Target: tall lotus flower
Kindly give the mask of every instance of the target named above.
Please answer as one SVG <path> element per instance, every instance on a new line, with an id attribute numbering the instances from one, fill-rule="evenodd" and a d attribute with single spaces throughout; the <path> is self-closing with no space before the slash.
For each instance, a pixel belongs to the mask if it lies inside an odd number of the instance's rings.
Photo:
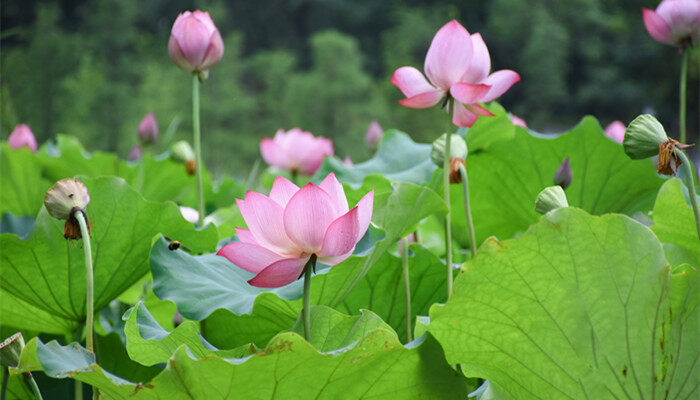
<path id="1" fill-rule="evenodd" d="M 397 69 L 390 81 L 402 91 L 406 98 L 399 101 L 402 105 L 412 108 L 428 108 L 438 104 L 444 99 L 446 105 L 453 101 L 453 123 L 460 127 L 471 127 L 479 116 L 494 116 L 478 103 L 491 101 L 499 97 L 521 78 L 513 70 L 502 70 L 489 74 L 491 65 L 489 52 L 480 34 L 470 35 L 466 29 L 456 21 L 452 20 L 441 28 L 434 37 L 426 56 L 424 68 L 428 80 L 415 68 L 406 66 Z"/>
<path id="2" fill-rule="evenodd" d="M 626 127 L 624 123 L 618 120 L 615 120 L 606 127 L 604 131 L 605 135 L 611 139 L 619 143 L 623 142 L 626 130 Z"/>
<path id="3" fill-rule="evenodd" d="M 169 55 L 175 64 L 186 72 L 205 72 L 217 64 L 221 60 L 224 50 L 223 41 L 219 32 L 208 13 L 196 10 L 194 12 L 186 11 L 178 16 L 172 28 L 168 46 Z"/>
<path id="4" fill-rule="evenodd" d="M 372 149 L 376 148 L 378 144 L 381 140 L 383 136 L 384 132 L 382 128 L 376 120 L 373 120 L 368 127 L 364 139 L 366 146 Z"/>
<path id="5" fill-rule="evenodd" d="M 158 139 L 159 130 L 157 121 L 153 112 L 149 112 L 142 120 L 139 125 L 138 130 L 138 136 L 142 143 L 153 143 Z"/>
<path id="6" fill-rule="evenodd" d="M 696 0 L 663 0 L 654 11 L 646 8 L 642 8 L 643 19 L 646 28 L 651 37 L 655 40 L 665 44 L 684 47 L 692 44 L 700 39 L 700 1 Z"/>
<path id="7" fill-rule="evenodd" d="M 273 138 L 263 138 L 260 144 L 260 149 L 262 156 L 266 163 L 281 169 L 290 171 L 294 173 L 299 172 L 306 175 L 313 175 L 320 166 L 324 158 L 328 156 L 332 156 L 334 152 L 332 141 L 324 137 L 315 137 L 309 132 L 303 131 L 299 128 L 294 128 L 286 132 L 282 129 L 278 130 Z"/>
<path id="8" fill-rule="evenodd" d="M 24 124 L 18 124 L 14 129 L 8 138 L 8 143 L 11 148 L 15 150 L 20 148 L 25 147 L 29 148 L 32 152 L 36 152 L 38 147 L 37 142 L 31 130 L 28 125 Z"/>
<path id="9" fill-rule="evenodd" d="M 280 287 L 299 279 L 310 257 L 315 254 L 319 262 L 329 265 L 336 265 L 349 257 L 369 226 L 372 213 L 374 191 L 369 192 L 350 210 L 343 188 L 332 172 L 318 186 L 310 182 L 301 189 L 286 178 L 278 176 L 273 185 L 269 197 L 252 191 L 247 192 L 244 200 L 235 200 L 249 229 L 236 228 L 236 232 L 240 242 L 231 243 L 223 247 L 217 254 L 226 258 L 237 266 L 257 275 L 248 282 L 256 287 Z"/>

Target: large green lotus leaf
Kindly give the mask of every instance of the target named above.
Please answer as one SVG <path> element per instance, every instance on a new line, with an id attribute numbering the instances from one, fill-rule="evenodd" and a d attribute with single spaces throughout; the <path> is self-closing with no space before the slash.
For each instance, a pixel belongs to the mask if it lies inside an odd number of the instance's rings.
<path id="1" fill-rule="evenodd" d="M 55 144 L 50 143 L 42 147 L 37 156 L 42 169 L 42 175 L 51 182 L 68 177 L 73 177 L 79 175 L 92 177 L 96 176 L 115 175 L 126 172 L 127 167 L 125 162 L 119 160 L 115 154 L 98 151 L 91 153 L 87 152 L 80 142 L 74 137 L 66 135 L 57 135 Z"/>
<path id="2" fill-rule="evenodd" d="M 596 217 L 576 208 L 562 208 L 549 213 L 520 237 L 500 242 L 492 238 L 482 245 L 476 257 L 464 266 L 455 282 L 454 294 L 444 306 L 436 305 L 431 308 L 429 330 L 443 346 L 448 362 L 461 364 L 466 375 L 486 378 L 513 399 L 603 399 L 692 398 L 700 388 L 700 343 L 697 339 L 700 334 L 700 275 L 689 267 L 672 274 L 658 240 L 648 228 L 626 216 L 613 214 Z"/>
<path id="3" fill-rule="evenodd" d="M 0 290 L 0 326 L 7 327 L 12 327 L 24 330 L 33 330 L 39 332 L 55 334 L 62 334 L 75 331 L 78 327 L 80 322 L 60 316 L 56 315 L 51 311 L 48 311 L 12 295 L 4 290 Z"/>
<path id="4" fill-rule="evenodd" d="M 204 252 L 213 250 L 217 239 L 215 227 L 211 227 L 198 231 L 182 217 L 176 205 L 172 203 L 159 203 L 146 201 L 120 178 L 103 177 L 83 179 L 92 197 L 86 212 L 91 223 L 95 289 L 95 309 L 99 310 L 148 272 L 148 254 L 154 235 L 161 233 L 180 241 L 194 252 Z M 36 229 L 25 241 L 13 234 L 0 234 L 2 278 L 0 284 L 2 290 L 30 305 L 67 321 L 66 326 L 85 320 L 85 272 L 83 251 L 80 246 L 63 238 L 63 222 L 49 216 L 43 208 L 36 221 Z"/>
<path id="5" fill-rule="evenodd" d="M 695 223 L 695 219 L 690 204 L 686 202 L 680 180 L 672 179 L 665 183 L 659 191 L 653 211 L 654 224 L 651 228 L 656 234 L 664 246 L 667 258 L 673 265 L 689 263 L 700 270 L 700 240 Z"/>
<path id="6" fill-rule="evenodd" d="M 350 166 L 345 166 L 341 160 L 331 157 L 326 158 L 312 180 L 319 182 L 331 172 L 335 172 L 336 176 L 340 182 L 349 184 L 356 187 L 361 185 L 365 177 L 371 174 L 379 174 L 394 182 L 408 182 L 416 184 L 421 184 L 430 180 L 432 173 L 436 168 L 430 158 L 430 144 L 422 144 L 414 142 L 406 133 L 394 130 L 390 130 L 385 133 L 379 145 L 376 153 L 370 160 Z"/>
<path id="7" fill-rule="evenodd" d="M 518 127 L 512 139 L 499 142 L 479 152 L 470 153 L 467 159 L 471 204 L 477 241 L 477 245 L 490 236 L 507 239 L 524 230 L 539 217 L 534 208 L 534 201 L 541 190 L 553 184 L 553 175 L 563 160 L 569 156 L 574 179 L 565 191 L 570 205 L 581 208 L 595 215 L 613 212 L 631 215 L 637 212 L 651 210 L 656 193 L 664 181 L 656 174 L 651 160 L 631 160 L 624 152 L 622 146 L 606 138 L 598 122 L 593 117 L 587 117 L 573 129 L 552 139 L 535 136 Z M 453 237 L 464 247 L 468 247 L 468 240 L 461 185 L 451 185 L 451 198 Z M 441 193 L 442 188 L 434 188 Z"/>
<path id="8" fill-rule="evenodd" d="M 499 103 L 493 102 L 486 107 L 495 115 L 493 117 L 483 118 L 478 118 L 474 125 L 470 128 L 458 128 L 457 133 L 465 137 L 470 154 L 474 154 L 495 144 L 501 141 L 511 139 L 515 131 L 514 126 L 506 111 Z"/>
<path id="9" fill-rule="evenodd" d="M 35 339 L 29 342 L 23 353 L 20 368 L 15 373 L 27 370 L 43 370 L 50 376 L 60 378 L 69 376 L 97 387 L 109 399 L 311 399 L 407 399 L 411 398 L 434 399 L 466 398 L 465 380 L 446 364 L 442 350 L 433 338 L 427 335 L 405 347 L 398 341 L 395 333 L 384 328 L 378 328 L 370 331 L 352 345 L 329 353 L 320 352 L 296 333 L 288 332 L 277 335 L 266 348 L 248 357 L 228 360 L 212 354 L 200 359 L 192 355 L 185 344 L 180 346 L 168 361 L 165 370 L 148 383 L 135 384 L 112 375 L 96 364 L 93 355 L 76 344 L 61 347 L 56 341 L 45 344 Z"/>
<path id="10" fill-rule="evenodd" d="M 43 198 L 47 189 L 51 187 L 52 182 L 41 177 L 41 166 L 36 162 L 37 157 L 29 149 L 23 148 L 14 151 L 7 143 L 1 143 L 0 148 L 0 181 L 2 189 L 0 191 L 0 215 L 8 212 L 18 216 L 35 216 L 42 205 Z"/>
<path id="11" fill-rule="evenodd" d="M 160 372 L 161 368 L 154 366 L 145 366 L 137 360 L 131 358 L 119 334 L 115 332 L 104 335 L 95 334 L 95 350 L 101 367 L 104 368 L 114 374 L 131 381 L 141 382 L 150 380 Z"/>

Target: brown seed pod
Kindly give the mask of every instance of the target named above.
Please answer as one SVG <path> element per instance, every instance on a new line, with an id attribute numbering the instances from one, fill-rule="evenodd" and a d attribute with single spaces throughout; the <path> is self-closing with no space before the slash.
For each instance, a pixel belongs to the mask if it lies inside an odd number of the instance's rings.
<path id="1" fill-rule="evenodd" d="M 678 168 L 682 163 L 681 159 L 676 155 L 675 150 L 676 148 L 683 149 L 693 146 L 691 145 L 683 144 L 673 139 L 669 138 L 667 140 L 659 144 L 659 148 L 657 172 L 663 175 L 675 175 Z"/>
<path id="2" fill-rule="evenodd" d="M 461 158 L 454 157 L 450 159 L 449 168 L 449 180 L 450 184 L 458 184 L 462 182 L 462 177 L 460 171 L 460 165 L 466 165 L 465 160 Z"/>
<path id="3" fill-rule="evenodd" d="M 187 170 L 188 175 L 194 175 L 194 174 L 196 170 L 196 161 L 193 159 L 192 159 L 185 162 L 186 172 Z"/>

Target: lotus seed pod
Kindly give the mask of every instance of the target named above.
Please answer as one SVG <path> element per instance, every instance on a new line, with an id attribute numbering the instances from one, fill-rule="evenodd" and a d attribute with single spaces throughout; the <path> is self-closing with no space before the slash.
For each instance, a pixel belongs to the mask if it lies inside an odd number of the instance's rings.
<path id="1" fill-rule="evenodd" d="M 561 186 L 553 186 L 543 189 L 538 195 L 535 204 L 535 210 L 541 214 L 545 214 L 553 210 L 564 207 L 568 207 L 568 204 L 566 196 Z"/>
<path id="2" fill-rule="evenodd" d="M 59 181 L 47 191 L 44 200 L 44 204 L 47 210 L 52 217 L 63 220 L 68 220 L 76 209 L 84 211 L 90 200 L 89 192 L 85 184 L 78 180 L 71 178 L 66 178 Z"/>
<path id="3" fill-rule="evenodd" d="M 656 118 L 649 114 L 642 114 L 633 120 L 628 126 L 623 139 L 623 145 L 625 153 L 632 159 L 642 159 L 651 157 L 659 153 L 659 146 L 668 140 L 668 138 L 662 125 Z"/>
<path id="4" fill-rule="evenodd" d="M 185 163 L 191 160 L 195 159 L 194 151 L 188 141 L 181 140 L 176 142 L 172 144 L 170 148 L 171 154 L 172 159 L 178 162 Z"/>
<path id="5" fill-rule="evenodd" d="M 6 368 L 19 366 L 20 355 L 25 344 L 22 334 L 18 332 L 4 340 L 0 345 L 0 365 Z"/>
<path id="6" fill-rule="evenodd" d="M 453 133 L 451 136 L 450 151 L 449 159 L 457 158 L 462 159 L 466 159 L 468 151 L 466 143 L 462 137 Z M 442 167 L 443 165 L 445 153 L 445 147 L 447 134 L 444 134 L 433 142 L 431 150 L 431 159 L 437 166 Z"/>

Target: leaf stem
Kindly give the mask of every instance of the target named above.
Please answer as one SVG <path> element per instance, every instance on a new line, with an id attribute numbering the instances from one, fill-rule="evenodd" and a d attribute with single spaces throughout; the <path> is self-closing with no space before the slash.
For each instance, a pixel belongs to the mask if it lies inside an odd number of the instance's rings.
<path id="1" fill-rule="evenodd" d="M 5 367 L 3 367 L 3 378 L 2 387 L 0 390 L 0 400 L 5 400 L 6 398 L 6 394 L 9 377 L 9 368 Z"/>
<path id="2" fill-rule="evenodd" d="M 304 274 L 303 301 L 303 309 L 302 314 L 304 329 L 304 333 L 305 339 L 309 342 L 311 342 L 311 327 L 310 304 L 310 288 L 312 272 L 315 268 L 317 258 L 316 254 L 312 254 L 305 267 Z"/>
<path id="3" fill-rule="evenodd" d="M 686 48 L 685 50 L 684 48 L 682 56 L 680 78 L 680 96 L 679 100 L 680 106 L 680 110 L 679 114 L 680 120 L 680 131 L 679 140 L 681 143 L 685 143 L 686 137 L 686 102 L 687 80 L 687 71 L 689 52 Z"/>
<path id="4" fill-rule="evenodd" d="M 463 199 L 466 219 L 468 230 L 470 251 L 472 259 L 475 256 L 477 248 L 476 248 L 474 228 L 473 225 L 473 221 L 470 209 L 469 188 L 468 177 L 465 166 L 462 164 L 460 164 L 459 169 L 462 180 L 463 194 Z"/>
<path id="5" fill-rule="evenodd" d="M 412 336 L 412 322 L 411 299 L 410 279 L 409 264 L 409 243 L 407 237 L 401 238 L 402 260 L 402 270 L 404 285 L 405 318 L 406 328 L 406 342 L 409 342 L 413 340 Z"/>
<path id="6" fill-rule="evenodd" d="M 91 240 L 84 211 L 77 211 L 73 214 L 79 224 L 83 241 L 83 246 L 85 257 L 86 283 L 86 319 L 85 323 L 86 333 L 86 347 L 89 351 L 94 353 L 94 291 L 94 283 L 93 264 L 91 246 Z M 98 394 L 97 389 L 93 387 L 93 399 L 98 399 Z M 76 387 L 76 398 L 78 389 Z M 81 397 L 82 399 L 82 386 L 81 389 Z"/>
<path id="7" fill-rule="evenodd" d="M 680 149 L 676 148 L 675 150 L 676 154 L 681 160 L 685 170 L 685 174 L 686 184 L 689 194 L 690 199 L 694 214 L 698 237 L 700 240 L 700 207 L 698 204 L 697 196 L 694 184 L 693 171 L 693 165 L 690 160 L 684 152 Z"/>
<path id="8" fill-rule="evenodd" d="M 35 400 L 43 400 L 41 393 L 37 384 L 31 373 L 32 372 L 26 372 L 22 374 L 26 385 L 31 390 L 34 395 Z"/>
<path id="9" fill-rule="evenodd" d="M 198 209 L 199 215 L 198 226 L 203 226 L 205 213 L 203 190 L 202 173 L 201 138 L 200 127 L 200 110 L 199 87 L 199 77 L 196 71 L 193 75 L 193 108 L 192 112 L 195 158 L 196 165 L 195 167 L 197 180 L 198 202 Z"/>
<path id="10" fill-rule="evenodd" d="M 451 221 L 450 202 L 449 162 L 450 162 L 451 151 L 450 147 L 451 141 L 451 134 L 447 131 L 446 137 L 443 161 L 443 173 L 444 199 L 446 204 L 447 210 L 445 217 L 445 245 L 446 253 L 445 257 L 446 263 L 446 278 L 447 300 L 451 297 L 453 282 L 452 259 Z"/>

